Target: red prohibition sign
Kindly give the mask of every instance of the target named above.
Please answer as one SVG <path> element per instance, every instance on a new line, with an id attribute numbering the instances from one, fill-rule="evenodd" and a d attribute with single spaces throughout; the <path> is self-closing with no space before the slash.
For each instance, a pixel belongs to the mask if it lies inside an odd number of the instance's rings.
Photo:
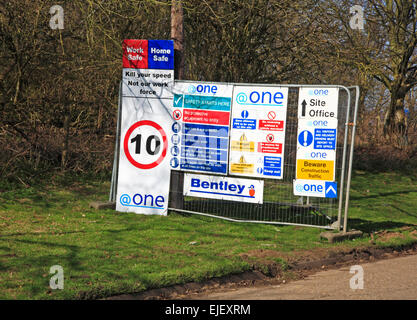
<path id="1" fill-rule="evenodd" d="M 181 119 L 182 115 L 181 111 L 177 109 L 178 110 L 174 110 L 173 113 L 173 117 L 176 121 L 177 120 Z"/>
<path id="2" fill-rule="evenodd" d="M 267 141 L 269 142 L 273 142 L 274 140 L 274 136 L 272 134 L 268 134 L 266 137 Z"/>
<path id="3" fill-rule="evenodd" d="M 168 144 L 167 138 L 166 134 L 160 125 L 152 121 L 147 120 L 143 120 L 135 123 L 129 128 L 125 136 L 123 145 L 125 154 L 131 164 L 138 168 L 143 169 L 151 169 L 155 167 L 160 164 L 165 157 L 167 152 Z M 163 148 L 161 156 L 155 161 L 151 163 L 147 164 L 142 164 L 133 159 L 129 151 L 128 145 L 130 136 L 134 130 L 141 126 L 150 126 L 158 130 L 162 137 L 163 141 Z"/>
<path id="4" fill-rule="evenodd" d="M 276 116 L 275 112 L 274 111 L 270 111 L 268 114 L 268 118 L 271 120 L 274 120 Z"/>

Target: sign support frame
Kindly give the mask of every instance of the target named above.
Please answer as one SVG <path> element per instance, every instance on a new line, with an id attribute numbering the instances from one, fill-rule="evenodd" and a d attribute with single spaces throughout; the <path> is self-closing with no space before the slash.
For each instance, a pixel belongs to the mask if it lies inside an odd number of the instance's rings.
<path id="1" fill-rule="evenodd" d="M 323 85 L 317 84 L 313 85 L 305 84 L 265 84 L 251 83 L 217 82 L 219 84 L 228 84 L 236 86 L 253 86 L 257 85 L 261 86 L 270 87 L 278 86 L 292 88 L 314 88 L 319 87 L 343 89 L 347 95 L 347 106 L 344 139 L 344 143 L 342 157 L 342 164 L 340 182 L 339 203 L 337 220 L 330 226 L 320 226 L 320 228 L 333 230 L 335 229 L 339 231 L 341 228 L 342 218 L 343 194 L 344 189 L 343 188 L 345 181 L 346 160 L 347 154 L 347 146 L 349 122 L 351 99 L 350 89 L 356 89 L 357 93 L 357 99 L 355 103 L 355 110 L 354 125 L 356 125 L 356 117 L 358 106 L 359 88 L 358 86 L 348 87 L 341 85 Z M 345 198 L 346 196 L 344 215 L 344 220 L 346 220 L 342 229 L 347 230 L 347 223 L 348 201 L 349 192 L 347 192 Z M 211 216 L 207 214 L 199 213 L 181 209 L 178 209 L 170 207 L 169 210 L 174 211 Z M 349 168 L 350 173 L 347 178 L 347 188 L 349 191 L 351 176 L 352 164 L 350 159 Z M 350 158 L 352 158 L 354 145 L 354 140 L 352 140 Z M 253 220 L 245 220 L 244 222 L 250 222 L 259 223 L 259 221 Z M 181 80 L 184 82 L 194 83 L 197 81 L 187 80 Z M 315 225 L 303 224 L 304 226 L 319 227 Z M 230 220 L 220 216 L 214 216 L 221 219 Z M 284 225 L 287 223 L 272 223 L 275 224 L 280 224 Z M 242 220 L 237 220 L 235 221 L 243 222 Z M 264 221 L 263 223 L 269 223 Z"/>
<path id="2" fill-rule="evenodd" d="M 356 130 L 356 126 L 358 109 L 360 93 L 360 89 L 359 86 L 355 86 L 351 87 L 348 87 L 356 90 L 355 103 L 355 107 L 352 127 L 351 144 L 350 148 L 349 161 L 348 175 L 346 191 L 345 209 L 344 214 L 344 219 L 343 232 L 346 233 L 347 231 L 347 223 L 348 215 L 349 201 L 350 189 L 352 170 L 353 164 L 354 142 Z M 348 122 L 347 125 L 349 125 Z"/>
<path id="3" fill-rule="evenodd" d="M 120 140 L 120 124 L 121 120 L 122 98 L 122 81 L 120 81 L 119 84 L 118 103 L 117 118 L 116 131 L 116 135 L 115 152 L 113 164 L 112 175 L 111 181 L 110 188 L 109 202 L 116 202 L 117 191 L 118 173 L 119 166 Z"/>
<path id="4" fill-rule="evenodd" d="M 305 226 L 318 227 L 324 229 L 331 229 L 342 230 L 342 209 L 343 211 L 343 232 L 347 232 L 348 224 L 347 225 L 348 215 L 350 188 L 352 175 L 354 142 L 356 131 L 356 125 L 358 110 L 360 91 L 359 86 L 325 85 L 308 85 L 286 84 L 281 86 L 285 86 L 290 88 L 315 87 L 338 88 L 344 90 L 347 95 L 347 101 L 345 130 L 343 144 L 342 164 L 340 180 L 340 186 L 337 221 L 334 222 L 332 226 L 302 225 Z M 238 222 L 245 222 L 264 223 L 285 225 L 286 223 L 250 220 L 240 220 L 217 216 L 193 211 L 183 210 L 183 198 L 181 188 L 183 181 L 183 172 L 171 169 L 171 185 L 177 185 L 170 190 L 170 195 L 173 195 L 174 188 L 181 193 L 175 195 L 182 198 L 175 202 L 181 206 L 172 205 L 172 197 L 168 209 L 170 211 L 185 212 L 207 216 L 210 216 L 226 220 Z M 121 110 L 123 106 L 121 101 L 122 91 L 121 86 L 123 82 L 119 82 L 119 93 L 117 119 L 115 154 L 113 165 L 109 198 L 110 202 L 116 202 L 117 186 L 118 179 L 117 175 L 119 163 L 120 133 Z M 355 99 L 353 121 L 350 121 L 351 105 L 351 90 L 355 90 Z M 349 155 L 349 159 L 347 159 L 348 146 L 347 146 L 349 131 L 351 126 L 351 143 Z M 227 84 L 243 86 L 248 85 L 255 85 L 257 84 L 234 83 L 216 82 L 219 84 Z M 277 86 L 277 84 L 258 84 L 265 86 Z M 181 80 L 185 82 L 197 82 L 190 80 Z M 172 179 L 177 174 L 177 179 Z M 346 181 L 346 190 L 344 187 Z M 343 209 L 343 200 L 345 202 Z M 347 178 L 345 172 L 345 171 L 347 171 Z M 180 181 L 173 182 L 178 179 Z"/>

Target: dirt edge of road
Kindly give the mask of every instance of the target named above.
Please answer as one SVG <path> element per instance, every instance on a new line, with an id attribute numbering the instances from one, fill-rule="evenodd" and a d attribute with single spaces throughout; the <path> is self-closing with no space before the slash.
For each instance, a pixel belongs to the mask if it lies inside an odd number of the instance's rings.
<path id="1" fill-rule="evenodd" d="M 152 289 L 136 294 L 126 294 L 114 296 L 106 298 L 108 300 L 155 300 L 178 299 L 189 299 L 194 298 L 209 292 L 213 292 L 245 287 L 251 287 L 287 283 L 290 281 L 299 280 L 319 271 L 339 268 L 345 266 L 408 255 L 413 254 L 417 254 L 417 242 L 415 243 L 406 245 L 382 247 L 368 247 L 348 249 L 344 248 L 339 248 L 330 250 L 326 249 L 321 249 L 306 251 L 295 254 L 285 254 L 270 250 L 259 250 L 242 255 L 242 258 L 246 260 L 255 254 L 258 258 L 265 258 L 264 262 L 259 263 L 252 265 L 252 270 L 242 273 L 212 279 L 202 282 L 194 282 L 162 288 Z M 284 268 L 282 263 L 270 261 L 271 258 L 282 259 L 287 263 Z"/>

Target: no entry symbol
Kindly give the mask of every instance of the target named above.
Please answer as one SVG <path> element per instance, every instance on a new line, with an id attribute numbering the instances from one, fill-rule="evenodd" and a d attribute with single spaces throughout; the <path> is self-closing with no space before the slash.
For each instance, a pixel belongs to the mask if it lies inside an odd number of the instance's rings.
<path id="1" fill-rule="evenodd" d="M 276 117 L 276 113 L 274 111 L 270 111 L 267 116 L 269 116 L 267 117 L 271 120 L 274 120 Z"/>
<path id="2" fill-rule="evenodd" d="M 182 116 L 182 114 L 180 110 L 177 109 L 173 111 L 173 118 L 176 120 L 180 120 Z"/>
<path id="3" fill-rule="evenodd" d="M 269 133 L 266 137 L 266 140 L 269 142 L 273 142 L 274 140 L 274 135 L 270 134 Z"/>

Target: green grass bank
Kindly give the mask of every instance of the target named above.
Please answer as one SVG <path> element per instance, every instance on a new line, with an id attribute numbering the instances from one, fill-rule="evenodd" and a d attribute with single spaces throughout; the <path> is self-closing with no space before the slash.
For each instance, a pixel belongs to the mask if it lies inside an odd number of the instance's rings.
<path id="1" fill-rule="evenodd" d="M 29 187 L 13 188 L 0 185 L 0 299 L 91 299 L 126 293 L 140 292 L 144 290 L 206 279 L 249 270 L 257 263 L 257 256 L 249 254 L 258 250 L 269 250 L 291 255 L 307 250 L 369 246 L 386 246 L 417 243 L 417 172 L 402 172 L 374 173 L 355 170 L 352 182 L 349 227 L 365 231 L 363 238 L 336 244 L 330 244 L 319 238 L 320 229 L 303 227 L 237 223 L 199 216 L 185 216 L 173 213 L 165 217 L 119 213 L 111 210 L 97 211 L 87 205 L 94 200 L 104 201 L 108 198 L 109 182 L 102 179 L 68 176 L 55 176 L 45 181 Z M 64 271 L 64 290 L 51 290 L 48 284 L 52 275 L 49 271 L 52 265 L 61 265 Z M 277 259 L 285 266 L 285 259 Z"/>

